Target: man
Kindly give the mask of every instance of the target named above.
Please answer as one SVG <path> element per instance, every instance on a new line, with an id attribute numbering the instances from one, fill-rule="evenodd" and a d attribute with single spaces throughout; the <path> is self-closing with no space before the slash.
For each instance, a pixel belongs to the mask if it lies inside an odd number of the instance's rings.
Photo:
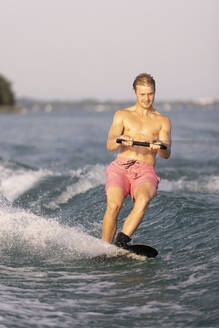
<path id="1" fill-rule="evenodd" d="M 144 73 L 137 76 L 133 84 L 136 97 L 136 105 L 116 112 L 109 133 L 107 143 L 107 150 L 112 151 L 120 150 L 116 160 L 111 163 L 107 169 L 106 174 L 107 178 L 106 185 L 107 207 L 103 221 L 102 230 L 102 239 L 107 242 L 111 243 L 114 237 L 116 231 L 118 214 L 127 195 L 130 194 L 134 203 L 133 209 L 129 214 L 124 223 L 122 229 L 118 234 L 115 241 L 115 245 L 122 248 L 129 249 L 130 236 L 132 235 L 142 220 L 146 209 L 149 203 L 155 195 L 160 179 L 157 175 L 154 168 L 157 154 L 164 159 L 168 159 L 171 152 L 171 124 L 168 118 L 157 111 L 153 106 L 155 94 L 155 81 L 151 75 Z M 136 146 L 132 145 L 134 140 L 141 141 L 146 141 L 150 143 L 150 147 Z M 116 143 L 117 138 L 125 139 L 121 144 Z M 166 150 L 160 149 L 161 143 L 166 145 Z"/>

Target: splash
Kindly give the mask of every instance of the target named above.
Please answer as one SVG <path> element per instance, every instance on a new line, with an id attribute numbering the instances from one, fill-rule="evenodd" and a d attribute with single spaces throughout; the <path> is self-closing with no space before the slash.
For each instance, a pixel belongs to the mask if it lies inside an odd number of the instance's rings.
<path id="1" fill-rule="evenodd" d="M 101 240 L 87 234 L 74 227 L 70 227 L 65 225 L 60 224 L 56 218 L 51 219 L 35 215 L 31 212 L 11 207 L 0 207 L 0 223 L 1 227 L 0 232 L 0 254 L 7 252 L 18 256 L 34 258 L 33 257 L 50 259 L 51 258 L 61 260 L 68 260 L 82 258 L 89 258 L 107 254 L 113 250 L 115 246 L 108 244 Z"/>

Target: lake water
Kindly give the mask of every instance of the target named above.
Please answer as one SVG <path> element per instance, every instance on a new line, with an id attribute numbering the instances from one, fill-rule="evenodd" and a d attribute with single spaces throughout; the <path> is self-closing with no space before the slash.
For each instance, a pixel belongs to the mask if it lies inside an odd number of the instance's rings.
<path id="1" fill-rule="evenodd" d="M 113 118 L 113 111 L 101 112 L 76 110 L 30 111 L 25 115 L 1 114 L 0 119 L 0 301 L 0 327 L 90 327 L 131 327 L 174 327 L 219 327 L 219 278 L 218 274 L 219 250 L 218 218 L 219 214 L 219 108 L 206 106 L 194 107 L 184 105 L 179 109 L 170 109 L 162 112 L 171 118 L 173 127 L 172 157 L 168 160 L 158 159 L 156 168 L 161 180 L 157 197 L 152 200 L 142 223 L 133 236 L 133 242 L 145 242 L 159 249 L 159 257 L 145 261 L 121 257 L 95 258 L 102 254 L 109 254 L 113 248 L 100 241 L 102 220 L 106 205 L 104 188 L 106 167 L 117 155 L 105 149 L 107 134 Z M 132 207 L 131 199 L 127 198 L 119 216 L 119 228 Z"/>

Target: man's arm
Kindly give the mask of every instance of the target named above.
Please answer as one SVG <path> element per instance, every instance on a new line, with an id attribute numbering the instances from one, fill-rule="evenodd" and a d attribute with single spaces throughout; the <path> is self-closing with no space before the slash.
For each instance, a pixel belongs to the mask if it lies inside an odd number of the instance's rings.
<path id="1" fill-rule="evenodd" d="M 121 145 L 117 143 L 116 144 L 116 139 L 122 135 L 124 128 L 122 116 L 121 111 L 117 111 L 114 116 L 113 122 L 110 129 L 108 136 L 107 145 L 107 149 L 110 151 L 118 150 L 119 149 Z"/>
<path id="2" fill-rule="evenodd" d="M 163 123 L 159 134 L 159 140 L 168 147 L 166 148 L 168 149 L 164 150 L 158 149 L 158 155 L 163 158 L 166 159 L 167 159 L 170 157 L 171 151 L 171 122 L 169 118 L 168 117 L 164 117 Z"/>

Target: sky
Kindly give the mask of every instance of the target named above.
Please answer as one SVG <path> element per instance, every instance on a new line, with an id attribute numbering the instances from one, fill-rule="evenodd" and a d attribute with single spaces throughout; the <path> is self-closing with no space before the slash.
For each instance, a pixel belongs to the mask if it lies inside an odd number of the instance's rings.
<path id="1" fill-rule="evenodd" d="M 102 100 L 125 100 L 134 97 L 132 86 L 134 78 L 140 73 L 145 72 L 151 74 L 155 78 L 157 87 L 156 97 L 160 100 L 186 100 L 209 97 L 219 99 L 219 0 L 213 0 L 34 0 L 0 0 L 0 72 L 11 81 L 17 97 L 32 97 L 42 99 L 77 100 L 91 98 Z"/>

